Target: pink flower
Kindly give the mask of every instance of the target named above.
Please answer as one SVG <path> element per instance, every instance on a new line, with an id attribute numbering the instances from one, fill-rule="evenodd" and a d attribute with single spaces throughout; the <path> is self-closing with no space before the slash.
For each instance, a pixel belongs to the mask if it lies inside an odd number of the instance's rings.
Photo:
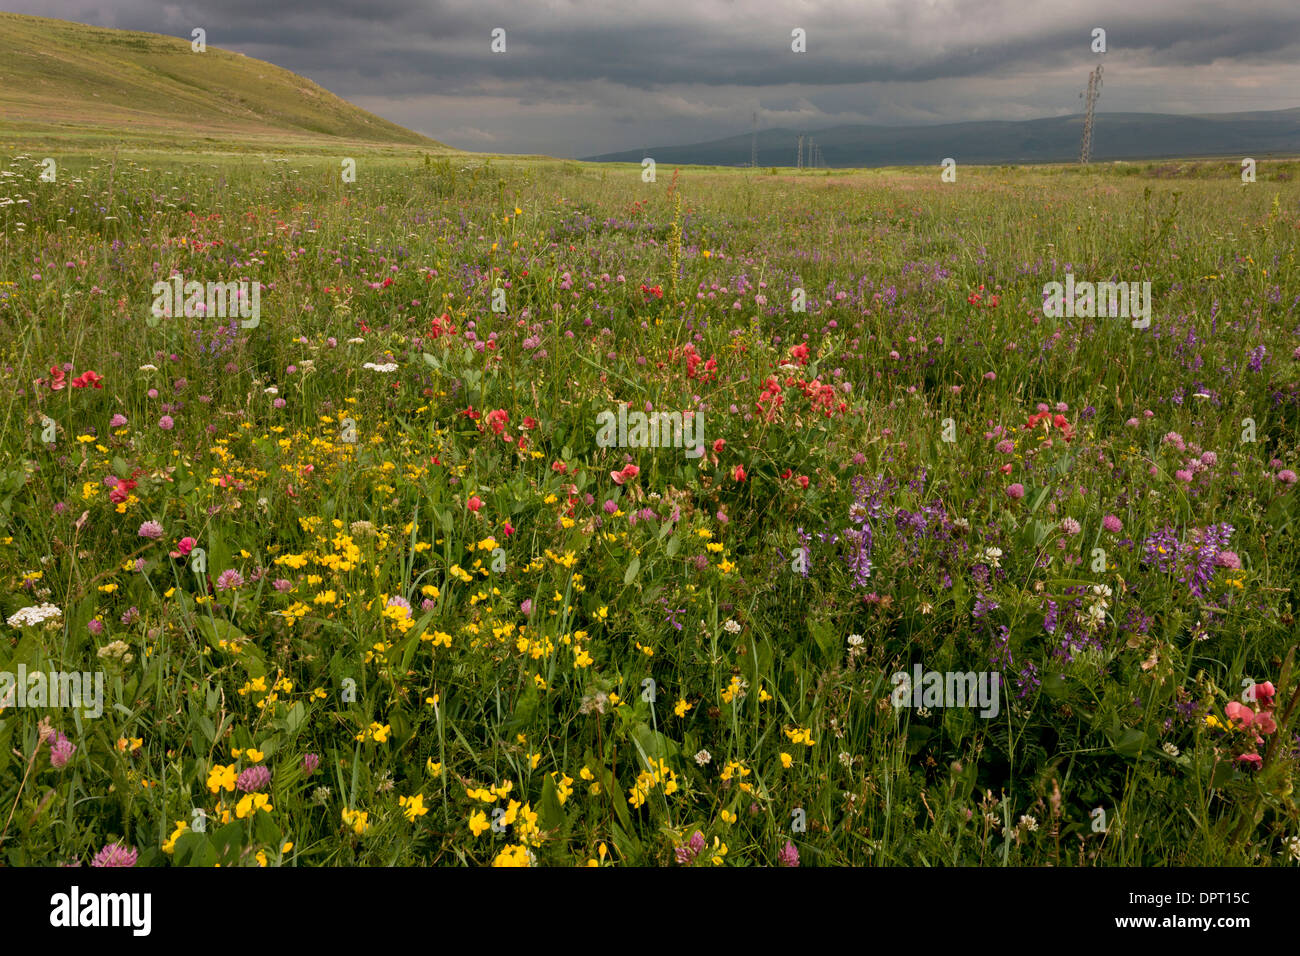
<path id="1" fill-rule="evenodd" d="M 1006 493 L 1012 500 L 1019 500 L 1024 498 L 1025 494 L 1025 487 L 1020 483 L 1014 483 L 1006 488 Z"/>
<path id="2" fill-rule="evenodd" d="M 472 495 L 467 503 L 467 506 L 470 511 L 477 513 L 481 508 L 483 504 L 482 500 L 476 495 Z"/>
<path id="3" fill-rule="evenodd" d="M 1277 480 L 1288 485 L 1294 484 L 1297 480 L 1297 474 L 1292 470 L 1288 469 L 1284 469 L 1276 475 Z"/>
<path id="4" fill-rule="evenodd" d="M 1223 551 L 1216 554 L 1214 562 L 1217 566 L 1236 570 L 1240 570 L 1242 566 L 1241 560 L 1235 552 L 1229 551 Z"/>
<path id="5" fill-rule="evenodd" d="M 1229 702 L 1225 708 L 1225 712 L 1234 725 L 1238 725 L 1241 727 L 1249 727 L 1255 719 L 1255 715 L 1253 711 L 1245 705 L 1238 701 L 1234 700 Z"/>
<path id="6" fill-rule="evenodd" d="M 1104 516 L 1102 524 L 1105 530 L 1114 534 L 1119 534 L 1122 530 L 1122 521 L 1116 516 L 1112 514 Z"/>
<path id="7" fill-rule="evenodd" d="M 239 571 L 232 569 L 228 569 L 220 574 L 216 582 L 216 589 L 220 591 L 236 589 L 243 586 L 245 582 Z"/>
<path id="8" fill-rule="evenodd" d="M 799 855 L 797 849 L 791 841 L 787 839 L 785 846 L 778 854 L 778 861 L 781 866 L 786 867 L 795 867 L 799 866 Z"/>
<path id="9" fill-rule="evenodd" d="M 625 481 L 635 478 L 639 473 L 639 467 L 633 464 L 628 464 L 621 471 L 615 472 L 610 472 L 611 479 L 618 485 L 623 485 Z"/>
<path id="10" fill-rule="evenodd" d="M 170 415 L 163 415 L 158 422 L 158 428 L 165 430 L 172 430 L 174 427 L 174 421 Z"/>
<path id="11" fill-rule="evenodd" d="M 128 849 L 120 843 L 107 844 L 93 859 L 90 866 L 97 867 L 134 867 L 139 852 L 134 848 Z"/>
<path id="12" fill-rule="evenodd" d="M 138 535 L 155 541 L 163 536 L 163 528 L 160 523 L 155 520 L 150 520 L 141 524 L 138 530 Z"/>
<path id="13" fill-rule="evenodd" d="M 111 428 L 119 428 L 128 424 L 128 421 L 126 417 L 119 413 L 113 415 L 109 423 Z"/>
<path id="14" fill-rule="evenodd" d="M 996 451 L 1001 454 L 1011 454 L 1014 450 L 1014 442 L 1009 439 L 1004 439 L 995 446 Z"/>
<path id="15" fill-rule="evenodd" d="M 1257 753 L 1250 753 L 1248 754 L 1242 754 L 1236 757 L 1236 761 L 1244 764 L 1247 763 L 1258 770 L 1262 765 L 1262 758 Z"/>
<path id="16" fill-rule="evenodd" d="M 1255 729 L 1262 734 L 1271 734 L 1277 731 L 1277 725 L 1272 713 L 1265 711 L 1256 715 L 1254 723 Z"/>
<path id="17" fill-rule="evenodd" d="M 56 769 L 61 769 L 66 766 L 75 750 L 77 749 L 65 735 L 59 732 L 51 747 L 50 759 L 52 766 Z"/>
<path id="18" fill-rule="evenodd" d="M 176 550 L 170 552 L 170 556 L 174 558 L 182 558 L 187 556 L 193 549 L 197 543 L 195 538 L 187 536 L 181 539 Z"/>
<path id="19" fill-rule="evenodd" d="M 1255 684 L 1252 689 L 1252 695 L 1254 700 L 1265 710 L 1269 710 L 1273 707 L 1275 691 L 1274 685 L 1267 680 L 1266 682 Z"/>

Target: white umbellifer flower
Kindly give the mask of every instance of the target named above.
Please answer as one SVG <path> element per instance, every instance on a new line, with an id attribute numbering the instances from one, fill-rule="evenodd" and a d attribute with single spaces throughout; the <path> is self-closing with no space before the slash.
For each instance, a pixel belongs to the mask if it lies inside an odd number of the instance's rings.
<path id="1" fill-rule="evenodd" d="M 157 367 L 151 364 L 146 364 L 139 367 L 139 371 L 158 371 Z"/>
<path id="2" fill-rule="evenodd" d="M 739 633 L 742 629 L 740 624 L 732 619 L 729 618 L 724 624 L 723 627 L 728 633 L 735 634 Z"/>
<path id="3" fill-rule="evenodd" d="M 365 338 L 355 337 L 347 340 L 347 344 L 364 344 L 365 340 L 363 339 Z"/>
<path id="4" fill-rule="evenodd" d="M 847 639 L 848 645 L 851 647 L 856 647 L 862 645 L 864 641 L 863 635 L 858 634 L 850 634 Z"/>
<path id="5" fill-rule="evenodd" d="M 702 749 L 694 755 L 694 759 L 699 766 L 704 766 L 711 762 L 711 755 L 708 750 Z"/>
<path id="6" fill-rule="evenodd" d="M 396 371 L 399 366 L 395 363 L 387 363 L 380 365 L 368 362 L 363 364 L 363 368 L 372 370 L 383 373 L 390 373 Z"/>
<path id="7" fill-rule="evenodd" d="M 264 394 L 271 395 L 278 395 L 278 388 L 274 386 L 271 386 L 264 389 Z"/>
<path id="8" fill-rule="evenodd" d="M 118 659 L 127 664 L 132 662 L 134 655 L 130 652 L 128 644 L 121 640 L 116 640 L 100 648 L 97 652 L 97 657 Z"/>
<path id="9" fill-rule="evenodd" d="M 8 618 L 9 625 L 16 628 L 24 626 L 37 626 L 53 618 L 61 617 L 62 613 L 60 609 L 48 602 L 40 605 L 25 607 L 16 612 Z"/>

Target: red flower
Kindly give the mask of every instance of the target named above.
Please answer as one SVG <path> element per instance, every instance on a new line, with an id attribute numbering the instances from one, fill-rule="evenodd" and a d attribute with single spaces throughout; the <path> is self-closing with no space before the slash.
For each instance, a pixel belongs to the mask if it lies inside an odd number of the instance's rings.
<path id="1" fill-rule="evenodd" d="M 745 481 L 746 473 L 742 465 L 736 465 L 732 472 L 733 481 L 741 482 Z"/>
<path id="2" fill-rule="evenodd" d="M 526 430 L 531 430 L 538 427 L 539 423 L 536 419 L 530 416 L 526 416 L 523 421 L 521 427 Z"/>
<path id="3" fill-rule="evenodd" d="M 797 361 L 801 365 L 806 365 L 809 358 L 809 349 L 806 343 L 801 343 L 791 349 L 791 357 Z"/>
<path id="4" fill-rule="evenodd" d="M 639 473 L 639 467 L 633 464 L 628 464 L 620 471 L 614 472 L 610 472 L 611 479 L 618 485 L 622 485 L 628 480 L 635 478 Z"/>
<path id="5" fill-rule="evenodd" d="M 510 536 L 514 534 L 516 529 L 511 525 L 509 521 L 506 521 L 503 528 L 503 532 L 506 537 Z"/>
<path id="6" fill-rule="evenodd" d="M 806 490 L 809 486 L 809 477 L 805 475 L 801 475 L 796 479 L 802 488 Z"/>
<path id="7" fill-rule="evenodd" d="M 720 454 L 725 446 L 725 439 L 718 438 L 713 444 L 713 452 L 716 454 Z"/>
<path id="8" fill-rule="evenodd" d="M 472 495 L 467 502 L 467 506 L 470 511 L 477 513 L 481 508 L 483 504 L 482 500 L 476 495 Z"/>
<path id="9" fill-rule="evenodd" d="M 487 422 L 495 434 L 501 435 L 509 419 L 508 414 L 504 409 L 497 409 L 488 413 L 486 417 Z"/>
<path id="10" fill-rule="evenodd" d="M 66 377 L 65 372 L 60 368 L 56 366 L 50 368 L 51 377 L 50 388 L 55 391 L 62 390 L 66 385 L 65 379 Z"/>

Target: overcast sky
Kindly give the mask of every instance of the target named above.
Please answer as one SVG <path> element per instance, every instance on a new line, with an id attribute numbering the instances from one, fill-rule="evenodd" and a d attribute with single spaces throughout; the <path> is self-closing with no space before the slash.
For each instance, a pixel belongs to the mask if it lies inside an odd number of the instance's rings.
<path id="1" fill-rule="evenodd" d="M 278 0 L 0 0 L 4 10 L 184 37 L 196 26 L 206 29 L 208 45 L 245 53 L 302 74 L 359 106 L 460 149 L 576 157 L 617 150 L 686 143 L 748 132 L 755 109 L 761 126 L 808 130 L 853 123 L 916 125 L 979 119 L 1021 119 L 1080 113 L 1089 70 L 1098 62 L 1105 67 L 1099 111 L 1194 113 L 1300 107 L 1300 0 L 835 0 Z M 1094 26 L 1106 29 L 1107 53 L 1090 50 Z M 505 29 L 506 53 L 491 53 L 492 29 Z M 806 30 L 806 53 L 792 52 L 792 29 Z"/>

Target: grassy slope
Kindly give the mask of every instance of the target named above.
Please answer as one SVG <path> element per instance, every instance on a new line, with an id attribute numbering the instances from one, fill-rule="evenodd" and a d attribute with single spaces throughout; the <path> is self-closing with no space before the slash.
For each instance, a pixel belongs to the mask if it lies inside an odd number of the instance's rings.
<path id="1" fill-rule="evenodd" d="M 335 139 L 446 150 L 441 144 L 353 106 L 307 79 L 263 61 L 208 46 L 203 54 L 193 52 L 189 41 L 161 35 L 100 28 L 51 19 L 0 13 L 0 133 L 20 139 L 41 139 L 94 145 L 122 139 L 160 144 L 183 142 L 225 150 L 262 146 L 273 141 L 290 147 Z"/>

